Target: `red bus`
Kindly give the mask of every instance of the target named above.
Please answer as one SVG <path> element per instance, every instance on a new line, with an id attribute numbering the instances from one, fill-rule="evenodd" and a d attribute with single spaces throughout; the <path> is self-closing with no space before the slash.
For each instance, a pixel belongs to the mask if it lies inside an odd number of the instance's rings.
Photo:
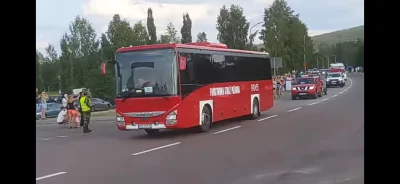
<path id="1" fill-rule="evenodd" d="M 122 131 L 143 129 L 149 134 L 158 133 L 160 129 L 180 129 L 198 126 L 199 131 L 208 131 L 212 123 L 231 118 L 248 115 L 249 117 L 256 118 L 260 115 L 260 111 L 265 111 L 273 107 L 273 86 L 271 72 L 270 58 L 268 53 L 229 49 L 223 44 L 204 43 L 176 44 L 160 44 L 136 46 L 117 49 L 114 62 L 116 73 L 116 111 L 117 115 L 116 120 L 117 128 Z M 101 65 L 103 76 L 106 71 L 106 62 Z"/>

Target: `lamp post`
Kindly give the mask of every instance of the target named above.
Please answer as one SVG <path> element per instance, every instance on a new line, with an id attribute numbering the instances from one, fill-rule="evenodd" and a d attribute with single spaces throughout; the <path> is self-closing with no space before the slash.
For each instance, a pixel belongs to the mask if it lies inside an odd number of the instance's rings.
<path id="1" fill-rule="evenodd" d="M 257 23 L 251 27 L 249 32 L 251 33 L 249 35 L 251 36 L 252 34 L 252 29 L 256 26 L 264 22 L 259 22 Z M 253 43 L 253 39 L 251 38 L 250 41 L 250 47 L 252 47 Z"/>

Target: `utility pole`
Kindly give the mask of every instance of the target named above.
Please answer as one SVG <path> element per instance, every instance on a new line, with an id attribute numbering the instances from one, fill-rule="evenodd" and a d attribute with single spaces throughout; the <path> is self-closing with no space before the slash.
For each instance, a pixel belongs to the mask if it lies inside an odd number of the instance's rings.
<path id="1" fill-rule="evenodd" d="M 71 91 L 73 88 L 73 82 L 74 82 L 73 78 L 74 80 L 73 76 L 73 72 L 74 68 L 73 68 L 72 53 L 70 49 L 69 48 L 70 53 L 69 57 L 70 63 L 70 68 L 71 66 L 70 71 L 70 78 L 71 82 L 70 87 L 71 85 Z"/>
<path id="2" fill-rule="evenodd" d="M 318 57 L 316 58 L 317 64 L 317 69 L 319 69 L 319 62 Z"/>
<path id="3" fill-rule="evenodd" d="M 334 56 L 334 63 L 337 63 L 337 60 L 336 57 L 337 59 L 336 55 L 332 55 Z"/>
<path id="4" fill-rule="evenodd" d="M 303 45 L 303 60 L 304 72 L 308 71 L 305 69 L 307 69 L 306 64 L 306 34 L 307 36 L 306 32 L 303 37 L 304 44 Z"/>

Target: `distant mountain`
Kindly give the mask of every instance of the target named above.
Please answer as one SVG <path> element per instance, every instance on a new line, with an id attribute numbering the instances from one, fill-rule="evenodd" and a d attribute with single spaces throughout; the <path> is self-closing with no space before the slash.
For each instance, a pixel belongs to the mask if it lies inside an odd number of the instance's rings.
<path id="1" fill-rule="evenodd" d="M 319 35 L 312 37 L 313 40 L 316 47 L 321 43 L 325 43 L 329 45 L 333 45 L 340 42 L 344 42 L 348 41 L 357 40 L 358 38 L 363 39 L 364 39 L 364 25 L 360 26 L 359 26 L 347 29 L 341 30 L 336 31 Z"/>

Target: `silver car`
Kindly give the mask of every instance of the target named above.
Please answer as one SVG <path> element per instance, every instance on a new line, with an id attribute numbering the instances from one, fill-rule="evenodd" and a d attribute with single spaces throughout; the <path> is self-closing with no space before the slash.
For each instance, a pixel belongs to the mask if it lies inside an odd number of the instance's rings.
<path id="1" fill-rule="evenodd" d="M 101 111 L 108 110 L 112 108 L 112 105 L 107 101 L 103 100 L 99 98 L 91 98 L 92 106 L 92 112 L 95 111 Z M 79 102 L 78 101 L 77 99 L 74 103 L 75 103 L 75 106 L 79 108 L 80 106 Z"/>

